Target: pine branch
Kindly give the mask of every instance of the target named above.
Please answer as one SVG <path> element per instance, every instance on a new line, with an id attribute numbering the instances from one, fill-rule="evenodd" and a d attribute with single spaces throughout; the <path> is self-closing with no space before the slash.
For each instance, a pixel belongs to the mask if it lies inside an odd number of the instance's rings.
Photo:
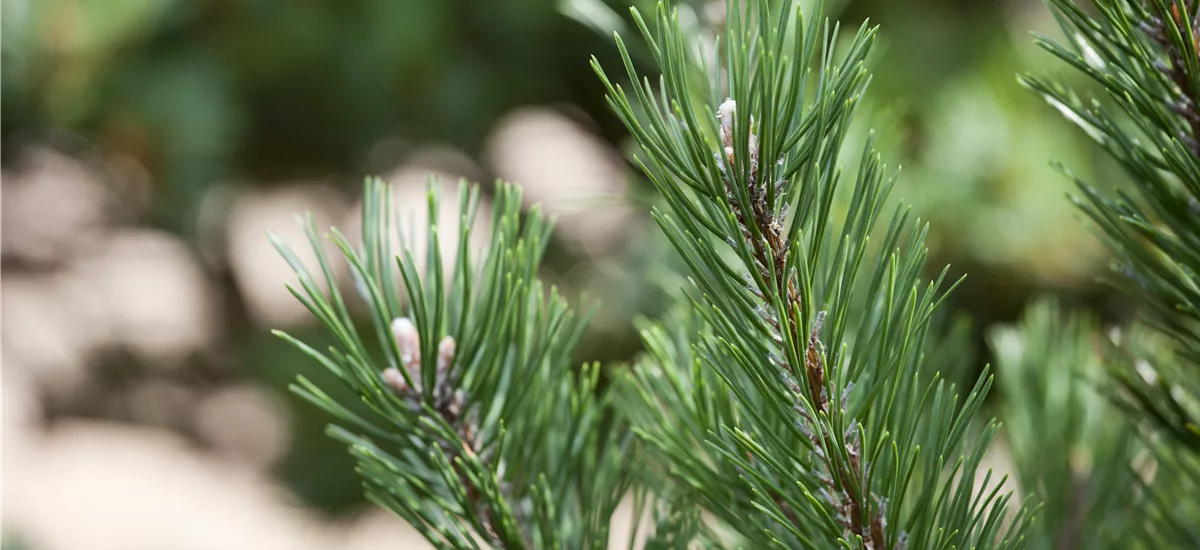
<path id="1" fill-rule="evenodd" d="M 1183 38 L 1179 31 L 1185 29 L 1194 29 L 1200 25 L 1200 20 L 1194 12 L 1195 6 L 1190 2 L 1183 2 L 1176 4 L 1169 4 L 1158 3 L 1151 6 L 1158 14 L 1148 16 L 1139 24 L 1139 28 L 1161 48 L 1166 58 L 1155 60 L 1156 69 L 1169 77 L 1174 86 L 1175 101 L 1167 103 L 1171 108 L 1188 122 L 1191 131 L 1189 136 L 1185 136 L 1182 140 L 1190 146 L 1193 155 L 1200 156 L 1200 112 L 1196 109 L 1200 101 L 1200 91 L 1187 73 L 1189 63 L 1187 57 L 1200 49 L 1200 37 L 1193 37 L 1191 41 L 1192 49 L 1181 47 L 1174 38 Z"/>
<path id="2" fill-rule="evenodd" d="M 790 342 L 804 342 L 804 349 L 794 351 L 804 358 L 803 376 L 808 386 L 802 390 L 795 380 L 802 373 L 793 371 L 777 356 L 770 357 L 792 392 L 799 395 L 807 391 L 807 402 L 820 414 L 829 414 L 822 357 L 826 352 L 818 337 L 826 312 L 819 312 L 806 340 L 799 337 L 800 323 L 798 313 L 803 307 L 792 277 L 773 277 L 773 273 L 786 273 L 788 242 L 782 234 L 786 208 L 781 208 L 777 214 L 769 205 L 766 185 L 758 181 L 759 153 L 752 118 L 748 144 L 750 173 L 746 181 L 749 209 L 744 208 L 737 200 L 733 180 L 723 173 L 727 201 L 741 229 L 745 244 L 750 248 L 761 280 L 779 280 L 778 286 L 771 289 L 773 300 L 782 301 L 788 314 L 782 322 L 769 312 L 770 301 L 763 298 L 759 306 L 772 330 L 771 339 L 778 343 L 785 342 L 783 331 L 787 331 Z M 884 548 L 885 541 L 883 512 L 877 507 L 869 521 L 865 521 L 858 487 L 850 483 L 859 469 L 861 447 L 853 432 L 844 438 L 853 441 L 847 447 L 849 463 L 838 463 L 821 454 L 825 476 L 821 478 L 826 490 L 826 499 L 838 512 L 839 521 L 846 531 L 870 543 L 872 548 Z M 733 119 L 736 109 L 735 101 L 728 99 L 719 107 L 720 134 L 728 167 L 736 165 L 733 141 Z M 829 433 L 814 433 L 812 429 L 824 430 L 825 426 L 812 420 L 801 401 L 793 408 L 806 422 L 807 435 L 815 450 L 835 445 L 835 438 Z M 772 498 L 790 520 L 797 521 L 795 514 L 772 490 Z M 777 193 L 786 188 L 787 180 L 779 180 L 773 184 Z M 878 496 L 870 495 L 875 503 L 882 502 Z M 755 234 L 763 235 L 763 239 L 754 239 Z"/>
<path id="3" fill-rule="evenodd" d="M 1143 304 L 1147 321 L 1174 338 L 1181 366 L 1194 373 L 1200 366 L 1200 208 L 1200 152 L 1197 148 L 1196 94 L 1200 87 L 1200 54 L 1197 47 L 1196 3 L 1183 0 L 1107 0 L 1095 2 L 1101 19 L 1093 19 L 1068 0 L 1054 0 L 1053 5 L 1066 33 L 1077 42 L 1072 49 L 1042 39 L 1041 44 L 1055 55 L 1091 76 L 1109 92 L 1109 103 L 1117 106 L 1125 117 L 1119 118 L 1098 100 L 1087 105 L 1070 91 L 1032 76 L 1021 77 L 1024 84 L 1047 99 L 1097 140 L 1131 177 L 1137 196 L 1121 193 L 1112 198 L 1075 177 L 1083 196 L 1075 202 L 1090 217 L 1119 263 L 1114 285 Z M 1160 427 L 1200 451 L 1200 408 L 1179 401 L 1165 385 L 1156 388 L 1137 381 L 1141 377 L 1126 372 L 1127 389 L 1142 401 L 1142 413 L 1161 420 Z M 1170 381 L 1200 397 L 1200 388 L 1190 375 Z M 1163 365 L 1164 373 L 1177 368 Z"/>
<path id="4" fill-rule="evenodd" d="M 1154 474 L 1144 488 L 1148 504 L 1139 508 L 1140 542 L 1150 548 L 1196 546 L 1200 501 L 1194 488 L 1200 485 L 1200 471 L 1194 466 L 1200 454 L 1200 317 L 1200 118 L 1196 112 L 1200 91 L 1200 44 L 1197 32 L 1197 2 L 1190 0 L 1095 0 L 1095 18 L 1069 0 L 1051 0 L 1051 6 L 1071 44 L 1067 47 L 1042 38 L 1039 43 L 1055 56 L 1092 78 L 1107 92 L 1107 98 L 1086 101 L 1065 87 L 1027 75 L 1020 82 L 1043 97 L 1102 146 L 1129 176 L 1134 192 L 1104 193 L 1072 175 L 1082 194 L 1074 201 L 1087 214 L 1118 263 L 1110 283 L 1142 305 L 1142 318 L 1165 338 L 1165 347 L 1148 351 L 1125 349 L 1140 344 L 1134 340 L 1107 348 L 1106 358 L 1112 380 L 1124 390 L 1111 397 L 1140 429 L 1140 435 L 1154 459 Z"/>
<path id="5" fill-rule="evenodd" d="M 885 234 L 874 233 L 892 184 L 871 147 L 865 149 L 849 197 L 838 192 L 840 154 L 845 131 L 868 78 L 864 64 L 875 30 L 864 25 L 845 52 L 836 56 L 832 43 L 839 30 L 786 4 L 776 13 L 762 1 L 745 7 L 730 2 L 724 48 L 713 53 L 719 68 L 697 61 L 676 15 L 660 4 L 653 32 L 635 9 L 634 18 L 662 72 L 657 89 L 637 74 L 619 36 L 632 97 L 593 60 L 614 109 L 642 148 L 638 161 L 668 205 L 654 217 L 688 265 L 695 283 L 689 298 L 697 316 L 694 332 L 673 335 L 670 327 L 642 327 L 649 354 L 630 381 L 637 394 L 623 405 L 663 476 L 653 487 L 667 499 L 689 498 L 724 521 L 749 546 L 870 548 L 875 550 L 940 546 L 1019 547 L 1027 515 L 1022 511 L 1012 523 L 1002 521 L 1009 500 L 986 477 L 982 488 L 974 479 L 993 427 L 972 445 L 965 441 L 966 430 L 991 382 L 984 377 L 960 405 L 953 389 L 922 376 L 922 356 L 932 313 L 942 298 L 941 283 L 921 281 L 924 230 L 908 230 L 906 213 L 898 209 Z"/>
<path id="6" fill-rule="evenodd" d="M 369 347 L 340 290 L 310 217 L 305 230 L 325 280 L 326 292 L 286 243 L 273 239 L 300 279 L 300 289 L 289 288 L 335 338 L 337 344 L 323 353 L 285 334 L 278 334 L 332 372 L 361 398 L 362 406 L 340 403 L 309 381 L 301 378 L 293 389 L 302 397 L 331 413 L 339 423 L 329 434 L 351 446 L 370 499 L 403 517 L 437 548 L 607 548 L 610 519 L 630 484 L 621 459 L 630 441 L 599 384 L 599 367 L 587 364 L 578 373 L 569 366 L 570 357 L 585 324 L 553 290 L 547 293 L 535 276 L 551 226 L 535 208 L 523 215 L 519 190 L 505 183 L 496 186 L 490 244 L 480 259 L 468 246 L 480 201 L 478 188 L 461 185 L 457 258 L 448 274 L 444 266 L 436 221 L 427 227 L 425 270 L 420 274 L 411 248 L 398 246 L 388 185 L 371 178 L 364 188 L 362 246 L 358 251 L 335 229 L 330 236 L 351 268 L 360 297 L 365 302 L 379 349 Z M 427 199 L 430 220 L 437 220 L 437 185 L 431 180 Z"/>

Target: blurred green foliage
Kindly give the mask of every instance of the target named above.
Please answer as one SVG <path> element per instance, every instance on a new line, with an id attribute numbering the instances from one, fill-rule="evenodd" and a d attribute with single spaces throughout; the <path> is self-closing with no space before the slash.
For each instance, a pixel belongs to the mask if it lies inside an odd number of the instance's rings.
<path id="1" fill-rule="evenodd" d="M 380 141 L 449 142 L 475 154 L 492 122 L 515 106 L 565 101 L 601 114 L 600 94 L 585 63 L 591 53 L 611 49 L 603 38 L 560 12 L 553 1 L 507 3 L 415 0 L 289 1 L 4 0 L 4 137 L 6 144 L 62 129 L 85 136 L 109 155 L 130 155 L 150 170 L 156 183 L 157 221 L 185 233 L 198 197 L 212 184 L 228 177 L 266 180 L 304 175 L 343 176 L 358 182 L 358 174 L 371 169 L 371 152 Z"/>

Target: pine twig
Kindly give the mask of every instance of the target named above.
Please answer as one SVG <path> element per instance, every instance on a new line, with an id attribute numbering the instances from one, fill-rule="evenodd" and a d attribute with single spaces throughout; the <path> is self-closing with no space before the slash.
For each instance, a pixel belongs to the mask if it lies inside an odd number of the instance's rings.
<path id="1" fill-rule="evenodd" d="M 768 203 L 767 185 L 758 181 L 760 156 L 752 117 L 749 135 L 747 193 L 750 199 L 748 209 L 739 203 L 733 177 L 728 172 L 723 174 L 727 200 L 741 229 L 742 235 L 751 249 L 762 280 L 770 282 L 773 272 L 777 280 L 777 286 L 769 291 L 784 301 L 787 317 L 783 323 L 766 313 L 767 320 L 774 331 L 788 330 L 792 342 L 803 342 L 804 349 L 797 355 L 803 358 L 807 400 L 818 414 L 828 414 L 828 396 L 825 385 L 824 347 L 819 338 L 825 313 L 819 313 L 807 338 L 800 339 L 801 323 L 796 314 L 803 306 L 792 276 L 786 270 L 789 243 L 783 229 L 784 209 L 775 210 Z M 886 550 L 884 508 L 878 504 L 865 522 L 858 489 L 846 481 L 859 477 L 861 445 L 857 432 L 846 438 L 853 442 L 846 445 L 850 464 L 843 464 L 820 449 L 833 447 L 836 440 L 828 431 L 828 427 L 812 418 L 799 402 L 794 408 L 810 426 L 806 431 L 827 473 L 821 479 L 826 485 L 826 499 L 838 512 L 838 518 L 845 530 L 865 541 L 871 550 Z M 725 166 L 737 166 L 733 141 L 733 119 L 737 106 L 733 99 L 726 99 L 718 111 Z M 806 394 L 794 381 L 795 371 L 778 357 L 771 357 L 792 390 L 798 396 Z M 789 519 L 796 521 L 795 515 L 776 493 L 772 498 Z M 762 312 L 770 311 L 764 293 L 754 293 L 763 297 Z M 773 334 L 774 341 L 783 342 L 783 334 Z M 764 239 L 755 239 L 753 230 L 762 235 Z M 869 495 L 878 503 L 884 502 L 876 495 Z"/>
<path id="2" fill-rule="evenodd" d="M 1200 22 L 1200 14 L 1194 14 L 1194 7 L 1191 0 L 1183 0 L 1184 13 L 1180 12 L 1178 4 L 1171 3 L 1169 8 L 1155 16 L 1149 16 L 1146 21 L 1140 24 L 1140 29 L 1144 32 L 1162 48 L 1166 55 L 1166 61 L 1158 60 L 1154 65 L 1169 78 L 1174 85 L 1177 98 L 1174 102 L 1168 102 L 1168 106 L 1187 121 L 1192 134 L 1178 137 L 1187 145 L 1194 155 L 1200 156 L 1200 111 L 1197 106 L 1200 102 L 1200 90 L 1196 89 L 1185 69 L 1187 64 L 1184 56 L 1191 55 L 1200 50 L 1200 35 L 1194 35 L 1191 52 L 1184 51 L 1171 39 L 1166 23 L 1168 17 L 1177 29 L 1189 28 L 1196 29 Z"/>

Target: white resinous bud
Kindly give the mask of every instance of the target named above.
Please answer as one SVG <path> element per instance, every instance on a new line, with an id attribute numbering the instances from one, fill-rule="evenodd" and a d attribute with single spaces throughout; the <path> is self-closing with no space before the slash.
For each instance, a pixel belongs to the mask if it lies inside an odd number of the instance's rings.
<path id="1" fill-rule="evenodd" d="M 399 370 L 393 367 L 384 370 L 381 375 L 382 381 L 389 387 L 398 394 L 403 395 L 408 393 L 409 387 L 407 383 Z"/>
<path id="2" fill-rule="evenodd" d="M 411 320 L 405 317 L 401 317 L 393 320 L 391 327 L 392 334 L 399 348 L 401 362 L 410 372 L 420 364 L 420 345 L 419 334 L 415 325 Z"/>
<path id="3" fill-rule="evenodd" d="M 448 371 L 454 358 L 456 347 L 456 343 L 453 337 L 449 336 L 445 336 L 440 343 L 438 349 L 437 369 L 439 373 Z"/>
<path id="4" fill-rule="evenodd" d="M 733 154 L 733 131 L 732 127 L 733 121 L 733 117 L 736 111 L 736 102 L 730 98 L 728 98 L 718 107 L 718 118 L 720 122 L 720 137 L 727 157 L 731 158 Z"/>

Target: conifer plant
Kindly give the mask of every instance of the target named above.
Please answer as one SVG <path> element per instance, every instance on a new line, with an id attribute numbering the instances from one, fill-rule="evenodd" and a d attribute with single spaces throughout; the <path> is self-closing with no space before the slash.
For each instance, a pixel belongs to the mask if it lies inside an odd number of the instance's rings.
<path id="1" fill-rule="evenodd" d="M 441 258 L 437 222 L 426 227 L 424 271 L 418 270 L 410 231 L 403 246 L 387 184 L 372 178 L 365 186 L 362 217 L 363 244 L 356 249 L 336 228 L 329 236 L 353 274 L 358 296 L 343 296 L 311 217 L 301 221 L 318 259 L 316 275 L 277 237 L 274 243 L 296 272 L 301 286 L 288 288 L 328 330 L 335 343 L 323 352 L 284 333 L 276 333 L 322 365 L 362 399 L 359 403 L 340 402 L 308 379 L 300 378 L 292 390 L 338 419 L 328 434 L 350 446 L 369 499 L 405 518 L 436 548 L 607 548 L 610 519 L 628 484 L 621 465 L 630 437 L 611 416 L 608 400 L 597 389 L 599 368 L 591 364 L 575 370 L 568 361 L 586 321 L 554 291 L 540 284 L 535 274 L 552 227 L 536 208 L 523 214 L 519 188 L 501 183 L 494 190 L 490 244 L 481 258 L 468 247 L 480 202 L 478 188 L 463 184 L 458 197 L 460 234 L 454 259 Z M 363 300 L 369 313 L 368 326 L 359 328 L 348 301 Z M 437 220 L 439 186 L 432 180 L 427 193 L 429 220 Z"/>
<path id="2" fill-rule="evenodd" d="M 641 148 L 637 162 L 665 199 L 666 207 L 652 215 L 691 269 L 685 291 L 693 321 L 669 326 L 649 324 L 642 332 L 650 355 L 633 373 L 639 398 L 623 405 L 657 472 L 650 484 L 677 517 L 687 513 L 685 501 L 721 520 L 703 537 L 711 543 L 751 548 L 1020 548 L 1026 510 L 1009 510 L 1010 493 L 980 465 L 996 426 L 987 422 L 976 432 L 974 420 L 991 383 L 986 373 L 963 395 L 922 366 L 934 311 L 948 289 L 943 279 L 923 281 L 925 230 L 910 220 L 906 209 L 888 203 L 893 178 L 868 142 L 847 185 L 839 168 L 845 135 L 869 79 L 865 64 L 876 29 L 864 24 L 845 48 L 835 47 L 838 27 L 787 2 L 774 10 L 765 2 L 730 3 L 724 42 L 709 52 L 698 51 L 676 14 L 660 4 L 652 26 L 634 11 L 634 18 L 662 73 L 656 82 L 640 77 L 618 37 L 630 86 L 628 92 L 593 61 L 614 109 Z"/>
<path id="3" fill-rule="evenodd" d="M 1091 137 L 1124 173 L 1103 174 L 1100 188 L 1074 175 L 1067 166 L 1061 169 L 1078 184 L 1079 196 L 1074 199 L 1112 253 L 1116 265 L 1109 282 L 1136 302 L 1145 325 L 1114 341 L 1105 358 L 1113 388 L 1112 396 L 1153 456 L 1153 474 L 1139 472 L 1150 486 L 1126 493 L 1140 501 L 1138 545 L 1147 548 L 1200 548 L 1200 397 L 1200 28 L 1200 3 L 1193 0 L 1097 0 L 1081 6 L 1069 0 L 1048 1 L 1067 39 L 1062 43 L 1041 37 L 1038 43 L 1065 63 L 1089 77 L 1099 89 L 1091 96 L 1039 76 L 1023 76 L 1020 80 Z"/>
<path id="4" fill-rule="evenodd" d="M 787 0 L 773 6 L 764 1 L 729 3 L 725 33 L 711 50 L 664 4 L 648 19 L 632 14 L 657 65 L 653 79 L 640 76 L 621 38 L 616 37 L 626 79 L 619 81 L 592 60 L 614 110 L 640 148 L 635 160 L 662 196 L 653 217 L 689 269 L 678 306 L 663 321 L 640 321 L 646 354 L 602 387 L 598 365 L 572 366 L 570 357 L 587 321 L 536 276 L 551 225 L 536 209 L 523 213 L 518 189 L 505 183 L 494 186 L 491 243 L 477 253 L 468 245 L 480 199 L 478 187 L 463 185 L 456 257 L 441 258 L 437 224 L 422 232 L 427 256 L 420 263 L 397 229 L 386 184 L 370 179 L 365 191 L 361 247 L 331 231 L 340 258 L 328 258 L 311 220 L 304 223 L 319 265 L 310 270 L 284 242 L 275 242 L 300 277 L 293 293 L 329 331 L 335 345 L 325 350 L 280 333 L 361 398 L 351 403 L 302 378 L 294 390 L 335 417 L 330 434 L 350 446 L 370 498 L 413 524 L 437 548 L 595 548 L 631 546 L 633 541 L 610 541 L 609 524 L 620 501 L 627 496 L 652 518 L 645 547 L 832 548 L 881 550 L 1022 548 L 1033 507 L 1019 504 L 983 462 L 997 425 L 978 414 L 992 381 L 986 372 L 968 388 L 958 389 L 924 364 L 935 311 L 952 285 L 942 277 L 925 280 L 925 228 L 888 196 L 895 178 L 870 145 L 844 156 L 847 131 L 869 80 L 866 64 L 876 29 L 865 24 L 841 47 L 839 27 Z M 334 277 L 333 261 L 348 263 L 358 292 L 342 294 Z M 439 199 L 432 185 L 428 197 L 431 221 Z M 359 322 L 354 301 L 366 304 L 367 320 Z"/>
<path id="5" fill-rule="evenodd" d="M 1162 366 L 1163 383 L 1145 384 L 1133 375 L 1126 380 L 1135 408 L 1142 409 L 1156 424 L 1192 448 L 1200 450 L 1200 420 L 1195 409 L 1169 394 L 1175 383 L 1194 397 L 1200 394 L 1195 368 L 1200 364 L 1200 81 L 1196 9 L 1200 3 L 1182 0 L 1099 0 L 1094 4 L 1100 18 L 1091 18 L 1082 8 L 1064 0 L 1052 0 L 1052 7 L 1072 45 L 1067 46 L 1042 38 L 1039 44 L 1098 83 L 1107 96 L 1105 100 L 1086 98 L 1067 88 L 1035 76 L 1022 77 L 1022 83 L 1042 96 L 1094 139 L 1127 174 L 1135 192 L 1106 193 L 1065 171 L 1078 183 L 1082 196 L 1075 200 L 1094 223 L 1100 236 L 1115 253 L 1118 273 L 1110 281 L 1144 306 L 1146 320 L 1175 341 L 1179 358 L 1174 367 Z M 1121 182 L 1114 177 L 1107 185 Z"/>

